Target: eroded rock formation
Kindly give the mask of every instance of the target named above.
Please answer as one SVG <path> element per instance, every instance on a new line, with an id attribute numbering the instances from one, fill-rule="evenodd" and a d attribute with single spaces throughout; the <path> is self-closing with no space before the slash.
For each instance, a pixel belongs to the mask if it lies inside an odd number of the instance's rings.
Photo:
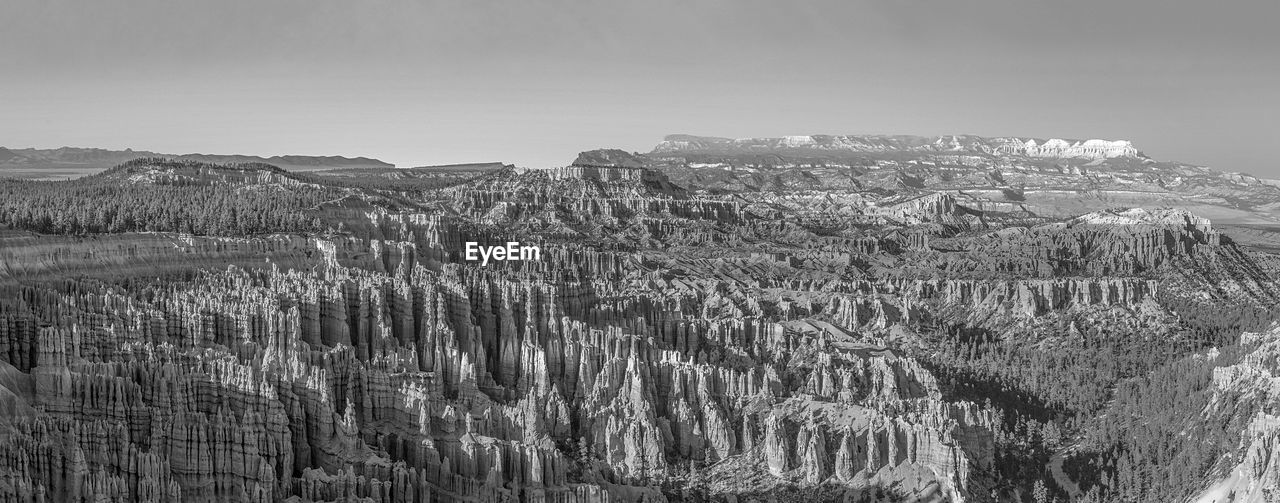
<path id="1" fill-rule="evenodd" d="M 153 233 L 66 237 L 4 231 L 0 243 L 0 498 L 9 501 L 524 501 L 575 502 L 750 498 L 794 488 L 821 490 L 822 498 L 885 498 L 987 501 L 996 493 L 997 437 L 1007 421 L 1000 408 L 959 395 L 930 367 L 925 335 L 973 330 L 1013 338 L 1041 323 L 1098 320 L 1138 327 L 1162 327 L 1178 321 L 1166 308 L 1168 286 L 1220 281 L 1222 299 L 1274 299 L 1274 288 L 1259 262 L 1221 237 L 1206 220 L 1178 211 L 1101 211 L 1070 220 L 1028 218 L 1013 225 L 944 191 L 915 198 L 872 192 L 725 195 L 690 192 L 621 152 L 550 170 L 499 169 L 436 192 L 360 193 L 309 210 L 335 230 L 326 233 L 224 237 Z M 541 246 L 540 259 L 479 264 L 462 254 L 465 242 L 492 244 L 518 240 Z M 1127 155 L 1130 146 L 1086 143 L 1091 156 Z M 154 177 L 130 183 L 168 183 Z"/>

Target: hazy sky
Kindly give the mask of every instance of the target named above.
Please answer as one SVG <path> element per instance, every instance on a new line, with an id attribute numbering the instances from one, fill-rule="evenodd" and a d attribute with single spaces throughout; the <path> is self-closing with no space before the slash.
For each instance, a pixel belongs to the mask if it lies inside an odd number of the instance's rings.
<path id="1" fill-rule="evenodd" d="M 0 145 L 11 147 L 85 146 L 181 153 L 368 155 L 404 166 L 494 160 L 529 166 L 565 165 L 580 151 L 605 146 L 646 152 L 669 132 L 736 137 L 800 134 L 966 134 L 1131 139 L 1150 156 L 1280 178 L 1276 150 L 1280 122 L 1280 2 L 947 0 L 636 2 L 517 1 L 159 0 L 0 0 Z"/>

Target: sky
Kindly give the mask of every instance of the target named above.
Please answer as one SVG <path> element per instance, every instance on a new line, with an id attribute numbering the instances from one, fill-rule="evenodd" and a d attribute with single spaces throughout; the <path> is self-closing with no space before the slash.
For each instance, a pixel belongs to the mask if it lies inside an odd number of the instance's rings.
<path id="1" fill-rule="evenodd" d="M 1280 133 L 1280 1 L 1093 0 L 667 1 L 640 2 L 533 0 L 510 1 L 180 0 L 0 0 L 0 145 L 13 148 L 75 146 L 180 153 L 340 155 L 376 157 L 401 166 L 498 161 L 533 167 L 565 165 L 583 150 L 605 147 L 647 152 L 668 133 L 747 137 L 817 134 L 971 134 L 999 136 L 1130 139 L 1150 157 L 1280 178 L 1274 146 Z"/>

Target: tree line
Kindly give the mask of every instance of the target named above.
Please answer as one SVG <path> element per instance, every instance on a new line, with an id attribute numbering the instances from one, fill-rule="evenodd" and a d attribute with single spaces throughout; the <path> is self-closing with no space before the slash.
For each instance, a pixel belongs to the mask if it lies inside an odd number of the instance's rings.
<path id="1" fill-rule="evenodd" d="M 180 232 L 201 235 L 249 235 L 278 232 L 307 232 L 324 230 L 320 219 L 308 210 L 323 202 L 341 197 L 342 191 L 337 188 L 307 184 L 296 184 L 285 187 L 253 186 L 236 183 L 193 183 L 189 181 L 160 179 L 144 182 L 123 181 L 119 176 L 144 167 L 220 170 L 226 167 L 183 161 L 137 160 L 97 175 L 69 181 L 31 181 L 0 179 L 0 225 L 47 234 L 81 234 L 139 232 Z"/>

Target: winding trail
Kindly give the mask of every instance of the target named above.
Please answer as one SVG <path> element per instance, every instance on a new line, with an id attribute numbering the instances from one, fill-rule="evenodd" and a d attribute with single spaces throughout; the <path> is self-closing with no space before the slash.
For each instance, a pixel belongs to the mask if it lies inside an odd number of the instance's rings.
<path id="1" fill-rule="evenodd" d="M 1063 465 L 1066 455 L 1071 452 L 1071 448 L 1067 448 L 1054 453 L 1046 465 L 1057 485 L 1067 492 L 1072 499 L 1080 497 L 1083 493 L 1078 486 L 1063 470 Z"/>

